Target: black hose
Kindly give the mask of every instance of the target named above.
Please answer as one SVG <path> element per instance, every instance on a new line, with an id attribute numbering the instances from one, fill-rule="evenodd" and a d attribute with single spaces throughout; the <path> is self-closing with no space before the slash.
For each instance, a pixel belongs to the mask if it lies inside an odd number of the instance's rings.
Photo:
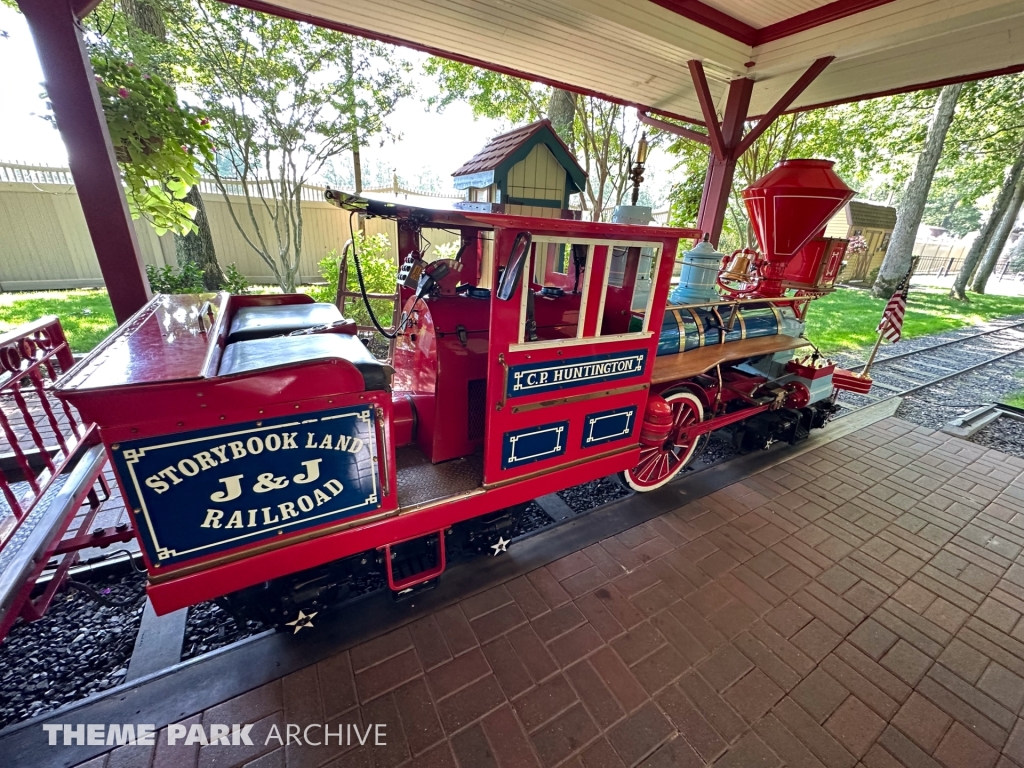
<path id="1" fill-rule="evenodd" d="M 401 334 L 402 328 L 396 328 L 395 332 L 389 332 L 381 325 L 376 316 L 368 298 L 363 275 L 355 243 L 355 231 L 353 227 L 353 218 L 356 211 L 350 211 L 350 232 L 352 236 L 350 244 L 357 275 L 361 296 L 372 323 L 380 334 L 391 341 L 396 338 Z"/>

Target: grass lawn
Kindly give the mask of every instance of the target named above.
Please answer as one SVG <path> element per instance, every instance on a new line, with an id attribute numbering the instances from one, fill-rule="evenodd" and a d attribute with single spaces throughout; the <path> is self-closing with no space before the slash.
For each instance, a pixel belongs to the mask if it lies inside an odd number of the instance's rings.
<path id="1" fill-rule="evenodd" d="M 107 292 L 103 289 L 80 289 L 67 291 L 0 293 L 0 334 L 49 314 L 58 315 L 73 352 L 88 352 L 107 336 L 117 326 Z"/>
<path id="2" fill-rule="evenodd" d="M 74 352 L 88 352 L 117 326 L 106 292 L 100 288 L 79 290 L 13 293 L 0 293 L 0 333 L 48 314 L 56 314 L 60 319 Z M 874 299 L 866 292 L 849 289 L 839 289 L 832 294 L 812 302 L 807 323 L 807 335 L 826 353 L 854 350 L 875 343 L 877 325 L 886 302 L 882 299 Z M 1024 297 L 991 296 L 971 294 L 971 303 L 964 304 L 948 299 L 943 289 L 921 289 L 910 292 L 904 330 L 906 338 L 931 334 L 967 325 L 972 325 L 1006 315 L 1024 314 Z M 255 286 L 257 292 L 270 291 L 269 287 Z"/>
<path id="3" fill-rule="evenodd" d="M 812 302 L 807 318 L 807 335 L 823 352 L 832 353 L 853 350 L 873 344 L 877 337 L 876 329 L 887 300 L 872 298 L 868 292 L 841 288 L 829 295 Z M 976 324 L 1006 315 L 1024 314 L 1024 297 L 1016 297 L 969 294 L 970 303 L 962 303 L 949 299 L 944 289 L 922 289 L 910 291 L 903 330 L 904 339 L 933 334 L 963 326 Z"/>

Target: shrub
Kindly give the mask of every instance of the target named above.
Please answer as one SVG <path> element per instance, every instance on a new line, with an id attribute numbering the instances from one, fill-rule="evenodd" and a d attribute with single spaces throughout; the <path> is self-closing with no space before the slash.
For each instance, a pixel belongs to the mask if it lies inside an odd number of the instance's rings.
<path id="1" fill-rule="evenodd" d="M 201 267 L 192 261 L 180 267 L 169 265 L 158 267 L 151 265 L 145 267 L 148 280 L 152 293 L 171 294 L 189 294 L 206 292 L 203 280 L 203 272 Z M 250 283 L 232 262 L 224 271 L 224 281 L 220 289 L 235 295 L 244 295 L 250 292 Z"/>
<path id="2" fill-rule="evenodd" d="M 223 270 L 224 276 L 224 281 L 222 289 L 227 291 L 234 295 L 244 295 L 249 293 L 250 283 L 238 269 L 233 262 Z"/>
<path id="3" fill-rule="evenodd" d="M 187 294 L 204 292 L 203 271 L 197 264 L 189 262 L 179 268 L 169 265 L 159 268 L 152 265 L 146 265 L 145 269 L 152 293 L 173 294 Z"/>
<path id="4" fill-rule="evenodd" d="M 390 251 L 390 242 L 383 232 L 368 238 L 358 231 L 355 235 L 355 243 L 363 273 L 367 293 L 393 293 L 396 289 L 397 267 Z M 337 287 L 340 270 L 340 258 L 336 250 L 332 250 L 317 266 L 326 284 L 312 287 L 310 294 L 317 302 L 335 303 L 337 298 Z M 361 297 L 347 300 L 344 314 L 362 326 L 372 326 L 371 321 Z M 370 301 L 376 316 L 381 324 L 386 327 L 392 323 L 393 303 L 388 300 L 375 299 Z M 359 288 L 354 261 L 349 257 L 347 273 L 347 290 L 357 292 Z"/>

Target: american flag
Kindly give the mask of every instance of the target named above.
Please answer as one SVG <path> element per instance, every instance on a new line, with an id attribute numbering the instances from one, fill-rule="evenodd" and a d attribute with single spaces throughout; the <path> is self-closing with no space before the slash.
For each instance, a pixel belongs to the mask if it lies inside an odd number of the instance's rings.
<path id="1" fill-rule="evenodd" d="M 909 272 L 900 282 L 885 308 L 877 330 L 886 339 L 891 343 L 900 341 L 907 301 L 910 276 Z"/>

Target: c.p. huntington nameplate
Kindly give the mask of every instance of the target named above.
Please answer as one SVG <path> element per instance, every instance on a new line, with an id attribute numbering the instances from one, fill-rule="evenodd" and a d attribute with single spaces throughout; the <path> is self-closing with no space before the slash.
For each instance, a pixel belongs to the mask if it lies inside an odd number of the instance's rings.
<path id="1" fill-rule="evenodd" d="M 171 565 L 377 509 L 381 505 L 377 474 L 375 412 L 371 406 L 359 405 L 291 418 L 281 418 L 122 442 L 112 452 L 151 563 Z"/>
<path id="2" fill-rule="evenodd" d="M 509 366 L 506 396 L 512 398 L 573 388 L 598 383 L 605 383 L 643 376 L 648 354 L 646 349 L 619 352 L 568 359 Z"/>

